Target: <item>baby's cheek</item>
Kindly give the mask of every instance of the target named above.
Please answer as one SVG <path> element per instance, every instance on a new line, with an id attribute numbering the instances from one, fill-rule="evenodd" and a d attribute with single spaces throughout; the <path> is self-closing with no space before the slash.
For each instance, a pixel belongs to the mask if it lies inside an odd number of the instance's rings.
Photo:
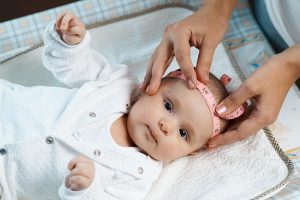
<path id="1" fill-rule="evenodd" d="M 157 154 L 158 156 L 159 154 L 160 160 L 168 161 L 171 161 L 179 158 L 185 156 L 187 156 L 189 152 L 184 148 L 182 146 L 176 145 L 163 145 L 162 148 L 158 149 Z"/>

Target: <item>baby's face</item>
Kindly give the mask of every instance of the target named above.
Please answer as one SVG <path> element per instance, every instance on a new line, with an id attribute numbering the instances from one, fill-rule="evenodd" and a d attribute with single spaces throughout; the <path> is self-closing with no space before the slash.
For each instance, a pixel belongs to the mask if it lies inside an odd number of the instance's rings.
<path id="1" fill-rule="evenodd" d="M 201 148 L 207 142 L 211 135 L 212 131 L 212 118 L 208 107 L 199 91 L 195 89 L 193 90 L 188 89 L 186 82 L 176 78 L 169 78 L 163 80 L 158 92 L 154 96 L 143 95 L 132 107 L 127 120 L 127 126 L 130 136 L 135 144 L 156 160 L 169 161 L 192 154 Z"/>

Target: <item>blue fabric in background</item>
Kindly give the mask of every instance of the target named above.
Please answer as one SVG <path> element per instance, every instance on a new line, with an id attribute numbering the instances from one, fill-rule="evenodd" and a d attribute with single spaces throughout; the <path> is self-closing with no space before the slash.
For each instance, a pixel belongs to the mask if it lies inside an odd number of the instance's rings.
<path id="1" fill-rule="evenodd" d="M 265 1 L 263 0 L 249 0 L 254 15 L 257 22 L 261 28 L 267 38 L 269 42 L 277 53 L 281 52 L 287 48 L 288 48 L 288 46 L 277 31 L 271 21 L 266 8 Z"/>

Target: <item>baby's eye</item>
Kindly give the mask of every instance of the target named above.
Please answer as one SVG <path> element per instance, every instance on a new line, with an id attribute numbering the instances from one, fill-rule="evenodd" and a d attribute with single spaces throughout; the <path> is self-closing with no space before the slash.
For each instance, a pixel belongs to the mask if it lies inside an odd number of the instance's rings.
<path id="1" fill-rule="evenodd" d="M 169 112 L 172 112 L 173 108 L 173 106 L 169 101 L 165 100 L 164 101 L 164 105 L 165 109 Z"/>
<path id="2" fill-rule="evenodd" d="M 182 138 L 186 140 L 187 140 L 188 136 L 188 131 L 184 129 L 179 129 L 179 133 Z"/>

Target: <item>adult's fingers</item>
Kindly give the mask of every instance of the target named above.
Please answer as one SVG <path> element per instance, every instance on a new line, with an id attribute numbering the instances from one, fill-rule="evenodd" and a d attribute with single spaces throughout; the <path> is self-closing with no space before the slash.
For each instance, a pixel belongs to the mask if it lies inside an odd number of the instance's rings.
<path id="1" fill-rule="evenodd" d="M 146 74 L 144 77 L 144 81 L 143 79 L 142 85 L 140 89 L 143 91 L 147 91 L 146 90 L 148 87 L 151 79 L 152 73 L 153 59 L 151 58 L 148 64 Z"/>
<path id="2" fill-rule="evenodd" d="M 244 103 L 249 99 L 255 96 L 255 93 L 253 89 L 248 86 L 248 83 L 245 82 L 234 92 L 218 104 L 216 111 L 217 112 L 219 116 L 225 116 L 225 115 L 230 113 L 237 109 L 238 107 Z"/>
<path id="3" fill-rule="evenodd" d="M 235 143 L 235 142 L 243 140 L 253 135 L 259 131 L 264 126 L 257 117 L 254 117 L 255 114 L 251 114 L 249 118 L 242 122 L 236 129 L 226 132 L 215 137 L 210 140 L 208 146 L 210 149 L 219 147 L 220 146 L 231 144 Z"/>
<path id="4" fill-rule="evenodd" d="M 153 57 L 150 61 L 148 65 L 148 69 L 144 78 L 143 84 L 141 88 L 144 91 L 148 90 L 147 91 L 148 94 L 151 95 L 155 94 L 157 91 L 161 82 L 161 79 L 166 69 L 168 68 L 172 61 L 174 57 L 174 53 L 172 52 L 165 64 L 164 63 L 164 68 L 161 68 L 162 66 L 157 65 L 157 67 L 162 69 L 164 70 L 157 75 L 153 74 L 154 71 L 155 73 L 155 68 L 153 65 L 154 61 Z M 159 79 L 152 79 L 153 75 L 154 75 L 159 78 L 160 76 L 161 78 Z"/>
<path id="5" fill-rule="evenodd" d="M 146 91 L 149 95 L 152 95 L 156 93 L 160 85 L 162 77 L 165 71 L 165 68 L 161 68 L 163 67 L 161 65 L 160 67 L 156 65 L 156 66 L 153 65 L 151 72 L 151 77 L 149 85 Z"/>
<path id="6" fill-rule="evenodd" d="M 173 57 L 173 51 L 168 41 L 168 39 L 164 38 L 163 39 L 158 47 L 155 51 L 148 66 L 148 70 L 146 76 L 144 80 L 144 84 L 148 85 L 147 94 L 152 95 L 156 93 L 158 89 L 161 82 L 161 79 L 166 69 L 169 65 L 170 64 Z"/>
<path id="7" fill-rule="evenodd" d="M 184 35 L 183 36 L 179 36 L 175 38 L 174 39 L 174 51 L 176 59 L 180 67 L 188 82 L 188 85 L 190 89 L 192 89 L 196 86 L 197 82 L 197 78 L 196 73 L 193 66 L 190 56 L 190 45 L 188 36 Z"/>
<path id="8" fill-rule="evenodd" d="M 209 74 L 212 62 L 212 61 L 216 46 L 215 44 L 210 44 L 210 40 L 205 37 L 202 42 L 201 45 L 197 61 L 196 70 L 198 79 L 203 83 L 205 84 L 208 83 L 209 79 Z"/>

